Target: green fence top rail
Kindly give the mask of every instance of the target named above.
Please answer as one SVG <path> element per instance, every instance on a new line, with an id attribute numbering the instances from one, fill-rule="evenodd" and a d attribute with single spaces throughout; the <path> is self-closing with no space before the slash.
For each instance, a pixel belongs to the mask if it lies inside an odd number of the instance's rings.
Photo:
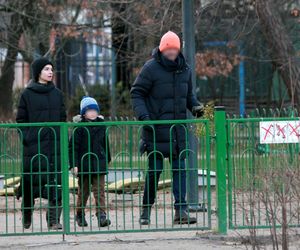
<path id="1" fill-rule="evenodd" d="M 226 120 L 229 122 L 241 123 L 248 122 L 252 122 L 269 121 L 283 121 L 287 120 L 292 121 L 296 121 L 300 120 L 300 117 L 262 117 L 258 118 L 230 118 Z"/>
<path id="2" fill-rule="evenodd" d="M 202 123 L 207 123 L 210 121 L 207 119 L 187 119 L 185 120 L 162 120 L 140 121 L 116 121 L 94 122 L 93 123 L 85 122 L 76 123 L 70 122 L 56 122 L 34 123 L 0 123 L 0 127 L 5 128 L 5 127 L 9 128 L 18 127 L 26 127 L 30 126 L 39 127 L 41 126 L 46 127 L 58 126 L 65 125 L 78 126 L 82 127 L 99 125 L 104 126 L 127 125 L 151 125 L 172 124 L 192 124 L 201 122 Z"/>

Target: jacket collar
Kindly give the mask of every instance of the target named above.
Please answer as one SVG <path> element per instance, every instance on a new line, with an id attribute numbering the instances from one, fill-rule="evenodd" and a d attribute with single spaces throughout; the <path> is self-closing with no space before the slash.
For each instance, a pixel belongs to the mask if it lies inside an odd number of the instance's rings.
<path id="1" fill-rule="evenodd" d="M 41 93 L 47 93 L 51 91 L 55 88 L 55 84 L 54 86 L 53 82 L 49 82 L 48 84 L 44 84 L 38 83 L 34 81 L 31 81 L 27 87 L 27 89 L 29 89 L 36 92 Z"/>
<path id="2" fill-rule="evenodd" d="M 84 118 L 86 117 L 79 115 L 77 115 L 73 117 L 73 121 L 74 123 L 83 122 L 88 122 L 90 121 Z M 104 121 L 104 117 L 101 115 L 100 115 L 92 122 L 99 122 Z"/>

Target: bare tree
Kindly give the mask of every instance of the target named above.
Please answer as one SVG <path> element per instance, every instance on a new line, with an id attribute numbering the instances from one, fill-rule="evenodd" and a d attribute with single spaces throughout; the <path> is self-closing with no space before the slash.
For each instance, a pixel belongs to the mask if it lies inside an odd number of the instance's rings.
<path id="1" fill-rule="evenodd" d="M 7 48 L 6 56 L 3 65 L 1 69 L 0 84 L 0 103 L 1 111 L 3 115 L 7 115 L 11 114 L 12 108 L 12 90 L 14 79 L 15 68 L 15 64 L 19 50 L 19 44 L 21 36 L 23 32 L 24 18 L 18 13 L 11 13 L 7 8 L 3 7 L 2 11 L 9 11 L 9 18 L 10 22 L 7 28 L 7 39 L 5 40 L 5 44 Z M 25 3 L 20 1 L 11 1 L 8 7 L 13 6 L 18 6 L 18 8 L 23 9 L 25 13 L 32 8 L 32 2 Z"/>
<path id="2" fill-rule="evenodd" d="M 36 0 L 31 1 L 3 0 L 0 4 L 1 17 L 8 16 L 6 24 L 3 28 L 0 43 L 2 47 L 7 48 L 7 56 L 4 63 L 0 80 L 0 107 L 9 114 L 11 110 L 11 103 L 14 59 L 19 52 L 29 64 L 37 54 L 42 55 L 46 54 L 55 59 L 58 53 L 71 38 L 98 44 L 98 40 L 92 37 L 105 35 L 101 28 L 110 27 L 113 33 L 107 37 L 115 53 L 117 89 L 120 98 L 119 102 L 128 102 L 128 90 L 141 66 L 151 55 L 152 49 L 158 46 L 160 37 L 168 30 L 172 30 L 181 35 L 182 25 L 181 0 L 156 0 L 152 1 L 140 0 L 103 0 L 99 1 L 77 0 L 56 1 Z M 228 0 L 224 1 L 212 0 L 210 1 L 195 1 L 195 9 L 190 12 L 195 15 L 197 55 L 197 69 L 198 77 L 207 78 L 208 85 L 212 93 L 208 100 L 222 98 L 226 90 L 224 86 L 217 90 L 213 82 L 220 77 L 225 81 L 230 80 L 238 82 L 235 72 L 236 67 L 242 59 L 246 62 L 247 90 L 255 101 L 255 105 L 259 106 L 260 85 L 262 81 L 268 85 L 268 98 L 263 98 L 264 102 L 270 102 L 272 94 L 272 72 L 267 75 L 259 75 L 261 64 L 267 62 L 272 62 L 274 71 L 278 69 L 289 91 L 293 105 L 299 100 L 299 64 L 290 34 L 290 29 L 282 19 L 282 15 L 288 13 L 290 9 L 283 4 L 295 2 L 297 0 L 271 1 L 258 0 L 255 6 L 253 1 Z M 208 48 L 203 45 L 207 41 L 234 41 L 227 46 L 218 49 Z M 56 34 L 60 42 L 55 44 L 49 40 L 51 32 Z M 240 56 L 239 44 L 243 44 L 245 54 Z M 265 40 L 260 36 L 262 27 Z"/>
<path id="3" fill-rule="evenodd" d="M 278 11 L 278 7 L 279 1 L 267 0 L 256 0 L 256 9 L 261 26 L 266 40 L 268 44 L 271 55 L 272 61 L 275 66 L 279 71 L 281 76 L 284 81 L 287 88 L 292 99 L 292 104 L 298 106 L 300 99 L 300 61 L 296 54 L 296 52 L 292 42 L 289 36 L 280 14 Z"/>
<path id="4" fill-rule="evenodd" d="M 12 0 L 10 1 L 1 1 L 0 6 L 0 12 L 2 12 L 2 20 L 5 26 L 3 28 L 0 43 L 7 51 L 3 65 L 1 69 L 0 86 L 0 108 L 3 114 L 12 115 L 12 93 L 15 71 L 15 63 L 19 52 L 22 56 L 24 61 L 30 64 L 34 58 L 39 55 L 41 56 L 46 55 L 55 59 L 56 53 L 65 43 L 66 39 L 81 37 L 85 38 L 95 36 L 94 31 L 102 26 L 99 25 L 102 21 L 103 14 L 102 9 L 95 8 L 95 2 L 80 0 L 69 0 L 65 2 L 55 1 L 51 4 L 47 1 L 43 0 L 23 1 Z M 51 32 L 55 33 L 62 38 L 63 42 L 57 46 L 51 39 Z M 82 16 L 88 16 L 91 21 L 86 21 Z M 78 21 L 79 14 L 83 20 Z"/>
<path id="5" fill-rule="evenodd" d="M 157 1 L 113 1 L 95 1 L 81 0 L 49 1 L 42 0 L 26 1 L 21 2 L 16 0 L 8 1 L 9 0 L 0 2 L 0 10 L 4 15 L 14 15 L 13 19 L 9 19 L 7 23 L 9 28 L 4 28 L 3 33 L 2 47 L 6 47 L 10 53 L 14 52 L 14 59 L 19 52 L 27 63 L 31 63 L 36 54 L 42 55 L 46 54 L 54 59 L 60 49 L 71 39 L 77 39 L 87 41 L 95 44 L 98 41 L 92 38 L 96 36 L 106 36 L 101 30 L 108 25 L 112 28 L 112 45 L 114 49 L 116 57 L 117 73 L 117 81 L 121 83 L 121 92 L 128 92 L 128 89 L 134 77 L 136 67 L 140 67 L 142 63 L 149 57 L 153 48 L 158 45 L 160 36 L 169 29 L 175 29 L 179 34 L 181 29 L 180 24 L 181 20 L 180 16 L 180 0 Z M 7 71 L 6 75 L 2 74 L 2 78 L 10 77 L 0 82 L 1 94 L 6 97 L 0 104 L 0 107 L 9 114 L 11 113 L 11 106 L 12 89 L 14 70 L 13 66 L 15 62 L 10 54 L 6 61 L 11 64 L 2 68 L 2 72 Z M 59 37 L 60 43 L 53 45 L 49 39 L 52 31 Z M 11 20 L 18 20 L 15 17 L 19 18 L 19 22 L 17 26 Z M 15 41 L 7 41 L 9 37 Z M 106 25 L 104 20 L 109 20 Z M 5 68 L 10 68 L 9 73 Z M 27 10 L 24 6 L 30 6 Z M 20 33 L 18 37 L 16 31 Z"/>

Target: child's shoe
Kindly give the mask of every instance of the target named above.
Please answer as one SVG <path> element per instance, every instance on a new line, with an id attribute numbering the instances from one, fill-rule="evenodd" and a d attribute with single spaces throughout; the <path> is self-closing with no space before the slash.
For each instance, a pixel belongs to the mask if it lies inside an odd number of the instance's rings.
<path id="1" fill-rule="evenodd" d="M 85 214 L 77 214 L 76 217 L 76 221 L 79 227 L 87 227 L 88 225 L 88 224 L 85 218 Z"/>

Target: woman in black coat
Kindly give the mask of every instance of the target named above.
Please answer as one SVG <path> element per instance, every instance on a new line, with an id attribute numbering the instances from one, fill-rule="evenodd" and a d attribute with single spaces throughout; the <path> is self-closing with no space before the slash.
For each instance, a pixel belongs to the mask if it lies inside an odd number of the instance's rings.
<path id="1" fill-rule="evenodd" d="M 47 198 L 49 202 L 49 208 L 47 214 L 47 222 L 49 229 L 62 229 L 62 225 L 59 223 L 61 211 L 61 187 L 60 144 L 60 132 L 58 127 L 21 127 L 21 136 L 23 143 L 23 157 L 22 180 L 18 194 L 18 196 L 23 196 L 22 202 L 23 222 L 24 229 L 31 227 L 31 219 L 34 206 L 34 199 L 40 197 Z M 53 65 L 47 58 L 41 58 L 34 61 L 32 65 L 33 80 L 23 92 L 19 102 L 16 119 L 17 123 L 66 122 L 66 112 L 62 92 L 56 88 L 52 81 L 53 75 Z"/>

